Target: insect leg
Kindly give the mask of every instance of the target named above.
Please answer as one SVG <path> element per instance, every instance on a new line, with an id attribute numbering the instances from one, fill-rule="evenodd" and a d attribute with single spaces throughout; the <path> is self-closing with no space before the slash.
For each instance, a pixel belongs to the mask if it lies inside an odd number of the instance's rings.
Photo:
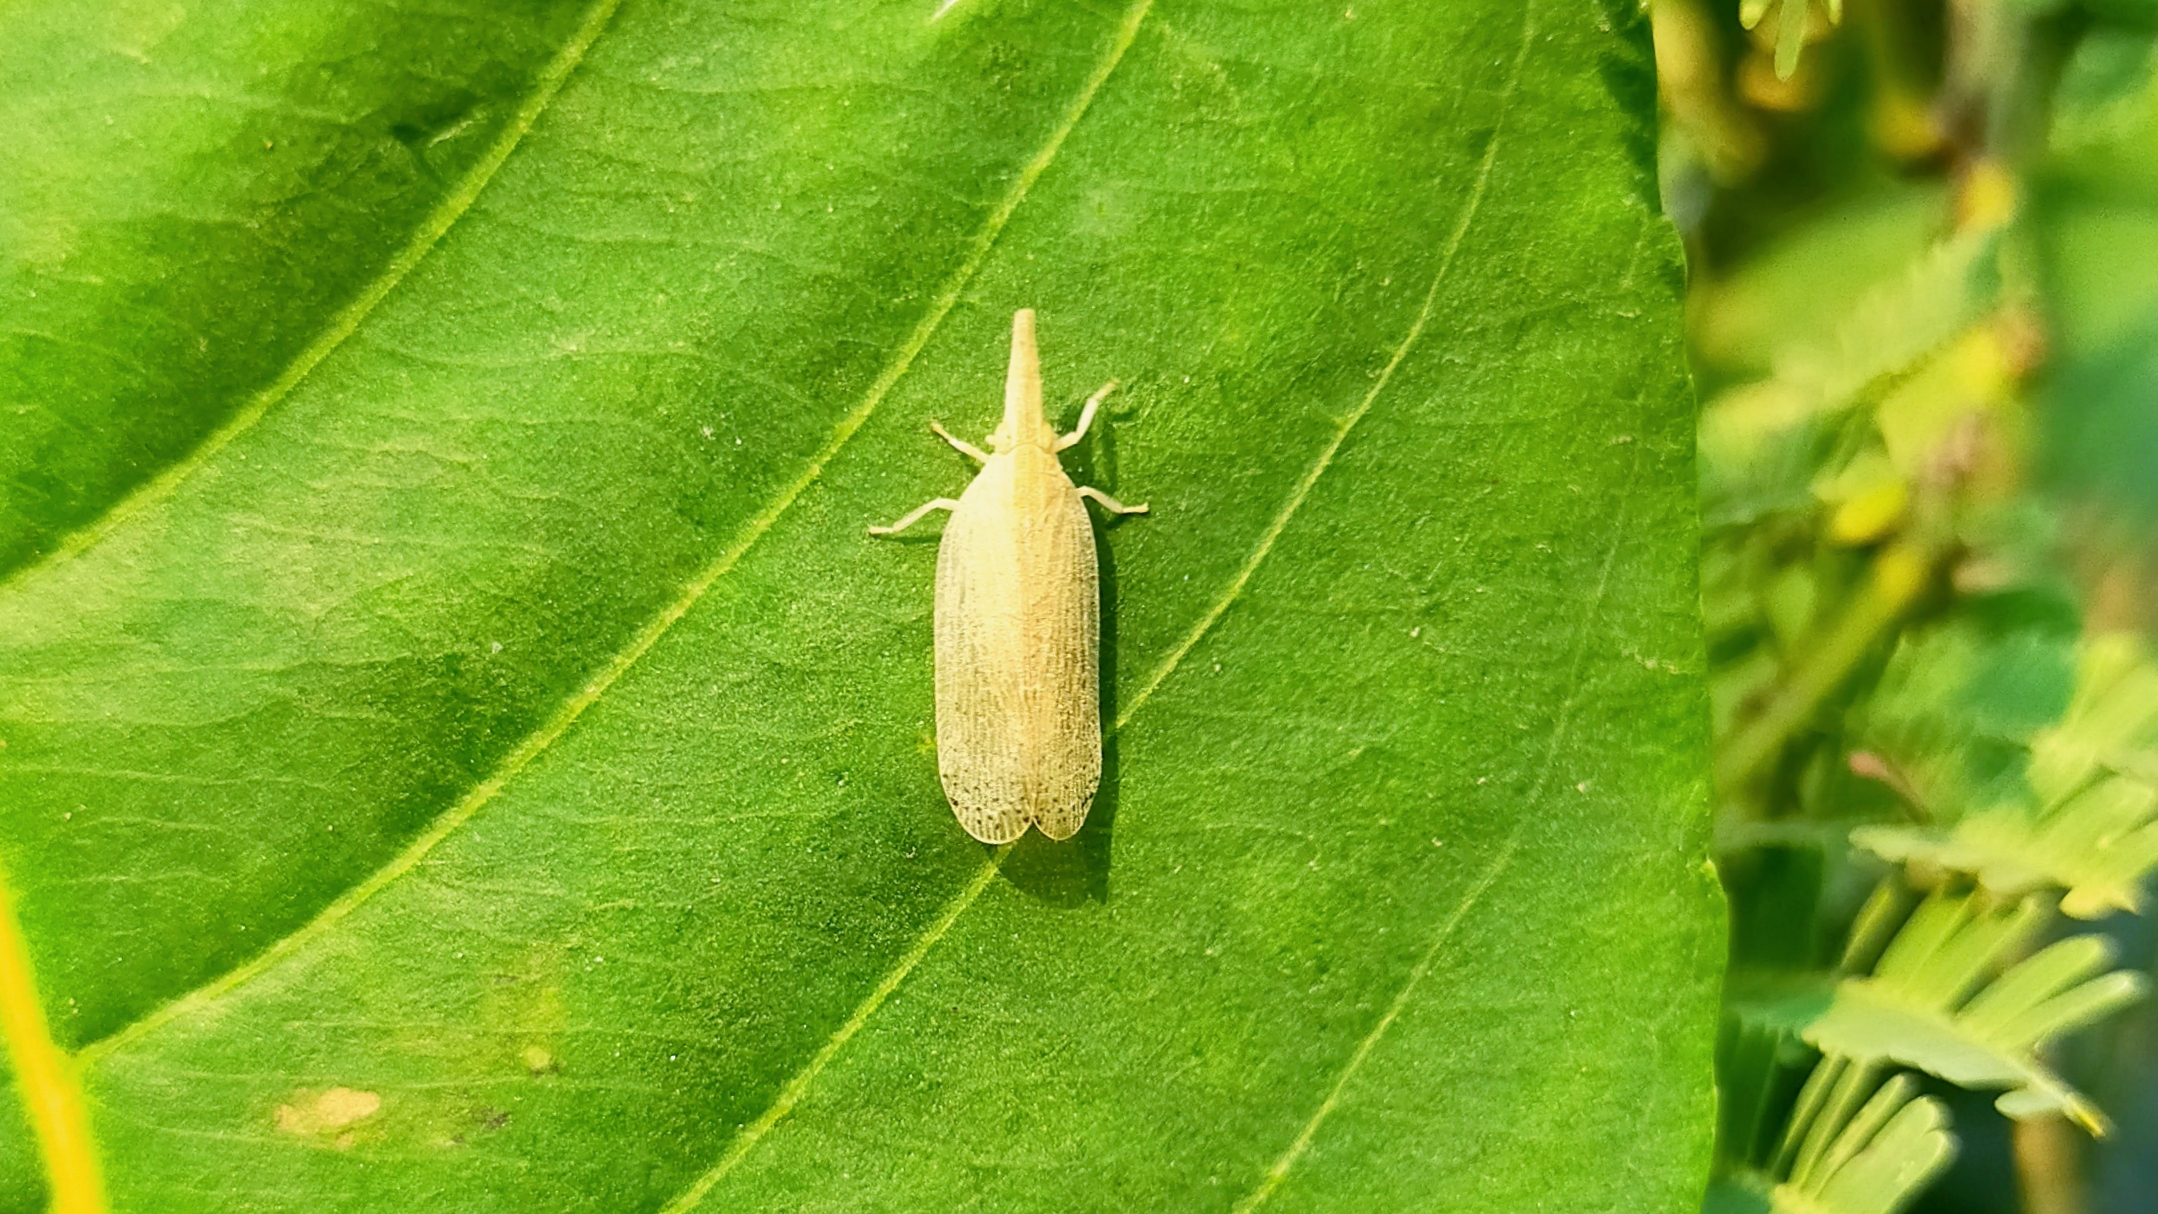
<path id="1" fill-rule="evenodd" d="M 883 527 L 873 526 L 867 528 L 872 535 L 887 535 L 896 533 L 904 530 L 931 512 L 937 510 L 955 510 L 959 505 L 958 500 L 947 498 L 936 498 L 916 509 L 892 525 Z"/>
<path id="2" fill-rule="evenodd" d="M 1091 498 L 1113 513 L 1121 515 L 1129 514 L 1148 513 L 1148 506 L 1144 503 L 1134 506 L 1125 506 L 1092 486 L 1082 486 L 1077 489 L 1078 495 L 1083 498 Z"/>
<path id="3" fill-rule="evenodd" d="M 1058 439 L 1054 450 L 1062 451 L 1080 442 L 1089 429 L 1099 405 L 1118 385 L 1117 381 L 1111 380 L 1090 397 L 1085 403 L 1078 423 L 1074 431 Z"/>
<path id="4" fill-rule="evenodd" d="M 956 449 L 981 463 L 987 464 L 988 455 L 976 447 L 954 436 L 944 429 L 941 424 L 933 421 L 930 425 L 931 430 Z"/>

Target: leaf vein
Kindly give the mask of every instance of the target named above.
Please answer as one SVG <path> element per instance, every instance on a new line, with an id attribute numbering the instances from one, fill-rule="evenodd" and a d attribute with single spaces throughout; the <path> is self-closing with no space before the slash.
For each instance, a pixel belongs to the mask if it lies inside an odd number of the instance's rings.
<path id="1" fill-rule="evenodd" d="M 4 877 L 0 877 L 0 1032 L 13 1065 L 23 1116 L 33 1131 L 44 1166 L 53 1214 L 102 1214 L 106 1207 L 97 1153 L 79 1076 L 53 1038 L 37 988 L 27 941 L 13 907 L 11 893 Z"/>
<path id="2" fill-rule="evenodd" d="M 1463 211 L 1451 233 L 1414 323 L 1369 392 L 1337 429 L 1335 435 L 1297 485 L 1223 595 L 1209 609 L 1109 727 L 1110 734 L 1122 729 L 1235 601 L 1354 428 L 1371 407 L 1427 327 L 1437 296 L 1485 193 L 1496 156 L 1499 124 L 1495 124 Z M 725 1156 L 662 1210 L 662 1214 L 686 1214 L 794 1107 L 823 1070 L 975 901 L 997 871 L 1009 845 L 1004 845 L 948 904 L 927 930 L 758 1119 L 746 1127 Z M 1433 943 L 1426 965 L 1453 926 L 1510 858 L 1514 842 L 1510 840 L 1498 860 Z M 1516 88 L 1533 34 L 1533 19 L 1525 21 L 1522 44 L 1499 104 L 1501 121 Z M 1143 0 L 1098 81 L 1105 78 L 1130 41 L 1152 0 Z"/>
<path id="3" fill-rule="evenodd" d="M 796 1073 L 759 1117 L 743 1129 L 724 1156 L 663 1208 L 661 1214 L 680 1214 L 694 1208 L 797 1104 L 819 1075 L 987 887 L 1011 845 L 999 848 L 964 887 L 948 902 L 940 914 L 802 1069 Z M 1090 107 L 1095 96 L 1120 64 L 1152 6 L 1153 0 L 1139 0 L 1124 20 L 1107 55 L 1086 82 L 1063 123 L 1015 184 L 1014 190 L 992 220 L 1000 229 Z M 969 275 L 989 251 L 986 240 L 966 271 Z"/>
<path id="4" fill-rule="evenodd" d="M 938 917 L 802 1069 L 797 1072 L 763 1113 L 740 1132 L 727 1154 L 662 1209 L 661 1214 L 684 1214 L 695 1207 L 796 1105 L 827 1066 L 987 887 L 1013 843 L 1000 846 L 964 889 L 950 899 Z"/>
<path id="5" fill-rule="evenodd" d="M 1367 1033 L 1338 1074 L 1324 1099 L 1295 1139 L 1254 1190 L 1233 1208 L 1232 1214 L 1247 1214 L 1268 1199 L 1308 1148 L 1321 1125 L 1336 1108 L 1345 1089 L 1401 1013 L 1461 922 L 1509 865 L 1517 847 L 1520 830 L 1517 826 L 1486 870 L 1441 923 L 1378 1022 Z"/>
<path id="6" fill-rule="evenodd" d="M 874 412 L 926 346 L 986 260 L 1002 230 L 1055 156 L 1131 43 L 1153 0 L 1141 0 L 1120 30 L 1111 51 L 1082 88 L 1074 104 L 977 233 L 967 256 L 949 277 L 906 342 L 869 388 L 861 402 L 841 419 L 802 470 L 683 591 L 643 628 L 483 781 L 442 814 L 394 858 L 298 928 L 274 942 L 245 963 L 159 1007 L 77 1053 L 85 1067 L 179 1017 L 211 1003 L 283 961 L 421 863 L 433 849 L 466 823 L 561 736 L 688 612 L 778 521 Z"/>
<path id="7" fill-rule="evenodd" d="M 1232 1214 L 1247 1214 L 1269 1198 L 1307 1148 L 1321 1124 L 1335 1108 L 1346 1085 L 1402 1009 L 1469 907 L 1484 893 L 1509 862 L 1518 844 L 1522 827 L 1517 825 L 1492 865 L 1444 924 L 1411 971 L 1389 1009 L 1353 1054 L 1317 1110 L 1287 1150 L 1250 1194 L 1234 1208 Z M 1579 704 L 1583 665 L 1586 660 L 1593 628 L 1607 593 L 1616 558 L 1627 534 L 1625 507 L 1632 497 L 1625 493 L 1613 521 L 1612 538 L 1582 618 L 1566 684 L 1568 692 L 1554 715 L 1552 730 L 1537 779 L 1526 800 L 1533 806 L 1547 789 L 1575 707 Z"/>
<path id="8" fill-rule="evenodd" d="M 1532 13 L 1525 21 L 1523 41 L 1498 104 L 1499 114 L 1488 139 L 1467 199 L 1449 237 L 1415 320 L 1381 372 L 1355 409 L 1337 424 L 1333 437 L 1298 482 L 1230 583 L 1138 692 L 1114 724 L 1120 730 L 1213 628 L 1237 600 L 1324 473 L 1328 470 L 1353 430 L 1367 414 L 1428 327 L 1441 288 L 1486 193 L 1497 154 L 1500 130 L 1519 80 L 1534 29 Z"/>
<path id="9" fill-rule="evenodd" d="M 1 590 L 43 569 L 61 564 L 94 546 L 143 509 L 164 500 L 226 446 L 253 428 L 270 410 L 291 394 L 321 362 L 345 343 L 372 312 L 429 255 L 449 229 L 463 217 L 550 104 L 609 23 L 621 0 L 595 0 L 579 27 L 543 69 L 498 138 L 367 286 L 334 314 L 328 324 L 288 363 L 279 375 L 187 453 L 111 504 L 101 515 L 67 533 L 47 553 L 0 578 Z"/>

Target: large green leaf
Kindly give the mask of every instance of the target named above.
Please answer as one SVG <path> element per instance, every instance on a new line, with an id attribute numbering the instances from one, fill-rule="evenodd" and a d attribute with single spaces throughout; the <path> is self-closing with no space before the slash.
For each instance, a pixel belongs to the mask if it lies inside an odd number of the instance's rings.
<path id="1" fill-rule="evenodd" d="M 953 1208 L 1691 1208 L 1705 1176 L 1720 904 L 1706 865 L 1690 411 L 1677 346 L 1678 251 L 1652 197 L 1649 52 L 1636 6 L 1138 1 L 1117 8 L 967 0 L 933 22 L 931 3 L 599 4 L 558 31 L 489 154 L 411 226 L 411 264 L 324 257 L 342 300 L 288 391 L 229 412 L 224 431 L 0 588 L 0 847 L 52 1034 L 77 1057 L 110 1203 L 125 1209 Z M 1074 468 L 1155 514 L 1104 529 L 1105 697 L 1116 729 L 1092 823 L 1073 843 L 986 851 L 959 832 L 937 788 L 928 719 L 931 540 L 871 541 L 862 530 L 962 484 L 968 467 L 925 432 L 931 417 L 977 435 L 993 422 L 1011 310 L 1039 307 L 1049 390 L 1065 412 L 1112 374 L 1127 384 Z"/>

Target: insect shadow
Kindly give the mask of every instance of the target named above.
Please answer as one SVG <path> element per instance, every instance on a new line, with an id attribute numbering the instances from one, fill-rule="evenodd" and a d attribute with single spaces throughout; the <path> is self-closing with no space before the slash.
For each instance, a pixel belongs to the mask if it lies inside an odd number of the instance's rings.
<path id="1" fill-rule="evenodd" d="M 1016 843 L 1002 865 L 1002 875 L 1015 887 L 1044 904 L 1068 908 L 1108 900 L 1114 826 L 1119 804 L 1119 739 L 1113 727 L 1119 703 L 1117 695 L 1119 594 L 1115 558 L 1106 533 L 1128 519 L 1098 514 L 1099 524 L 1093 529 L 1100 589 L 1099 676 L 1100 714 L 1104 729 L 1100 784 L 1084 827 L 1072 839 L 1058 843 L 1031 829 Z M 1073 451 L 1070 474 L 1075 484 L 1103 485 L 1102 472 L 1115 468 L 1113 426 L 1101 415 L 1088 439 Z"/>

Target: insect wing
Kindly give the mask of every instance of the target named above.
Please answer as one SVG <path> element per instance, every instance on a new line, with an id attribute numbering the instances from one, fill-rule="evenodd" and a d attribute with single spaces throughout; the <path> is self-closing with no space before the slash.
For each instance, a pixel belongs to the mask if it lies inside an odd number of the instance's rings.
<path id="1" fill-rule="evenodd" d="M 1091 520 L 1083 502 L 1066 480 L 1064 493 L 1037 516 L 1042 531 L 1035 552 L 1040 565 L 1030 583 L 1040 591 L 1031 606 L 1038 631 L 1033 654 L 1036 689 L 1029 713 L 1033 753 L 1029 764 L 1034 824 L 1052 840 L 1068 839 L 1083 826 L 1100 779 L 1102 741 L 1099 711 L 1099 606 L 1098 573 Z"/>
<path id="2" fill-rule="evenodd" d="M 940 546 L 936 592 L 936 692 L 939 765 L 945 790 L 963 827 L 977 839 L 996 844 L 1016 839 L 1031 822 L 1055 839 L 1067 838 L 1082 826 L 1101 771 L 1098 690 L 1098 582 L 1090 520 L 1074 489 L 1045 451 L 1046 469 L 1025 451 L 1016 457 L 994 457 L 959 501 Z"/>

